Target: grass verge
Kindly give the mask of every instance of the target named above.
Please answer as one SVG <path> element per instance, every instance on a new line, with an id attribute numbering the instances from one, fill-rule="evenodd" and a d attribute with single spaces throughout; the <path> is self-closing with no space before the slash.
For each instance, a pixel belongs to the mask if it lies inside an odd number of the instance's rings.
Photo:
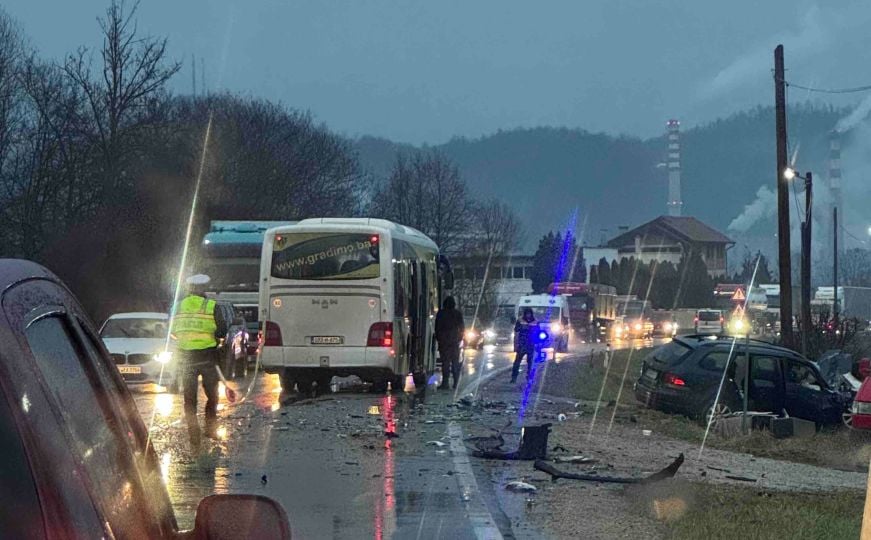
<path id="1" fill-rule="evenodd" d="M 709 539 L 785 539 L 858 538 L 863 514 L 864 494 L 857 491 L 810 493 L 769 492 L 755 489 L 717 484 L 676 483 L 633 490 L 627 493 L 636 507 L 660 522 L 667 532 L 666 537 L 680 540 L 702 538 Z"/>

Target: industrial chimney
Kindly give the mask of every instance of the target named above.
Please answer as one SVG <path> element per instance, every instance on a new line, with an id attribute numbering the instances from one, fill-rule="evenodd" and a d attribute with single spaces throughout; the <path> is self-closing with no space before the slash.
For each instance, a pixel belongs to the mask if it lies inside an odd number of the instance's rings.
<path id="1" fill-rule="evenodd" d="M 677 119 L 672 119 L 667 122 L 668 154 L 667 166 L 668 174 L 668 200 L 667 204 L 669 216 L 681 216 L 682 212 L 680 158 L 680 140 L 679 131 L 680 123 Z"/>
<path id="2" fill-rule="evenodd" d="M 828 181 L 831 198 L 831 206 L 829 209 L 826 222 L 830 225 L 827 230 L 820 237 L 828 240 L 824 243 L 830 242 L 833 228 L 832 223 L 832 208 L 838 207 L 838 216 L 839 228 L 837 232 L 838 248 L 839 252 L 843 251 L 844 247 L 843 234 L 843 224 L 845 223 L 844 208 L 842 196 L 841 175 L 841 147 L 840 132 L 834 129 L 830 136 L 830 145 L 829 162 Z"/>

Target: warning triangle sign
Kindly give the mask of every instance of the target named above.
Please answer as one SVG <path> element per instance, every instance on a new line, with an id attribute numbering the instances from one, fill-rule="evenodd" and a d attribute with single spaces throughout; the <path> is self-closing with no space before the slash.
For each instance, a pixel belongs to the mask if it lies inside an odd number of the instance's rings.
<path id="1" fill-rule="evenodd" d="M 746 300 L 746 297 L 744 292 L 742 288 L 738 288 L 733 295 L 732 298 L 733 301 L 742 301 Z"/>

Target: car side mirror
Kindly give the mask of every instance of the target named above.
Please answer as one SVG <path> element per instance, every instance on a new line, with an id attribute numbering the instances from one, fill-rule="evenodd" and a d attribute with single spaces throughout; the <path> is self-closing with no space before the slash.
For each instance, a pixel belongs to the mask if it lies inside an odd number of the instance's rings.
<path id="1" fill-rule="evenodd" d="M 208 496 L 201 500 L 197 509 L 193 534 L 194 540 L 223 540 L 238 539 L 291 540 L 291 532 L 288 518 L 282 506 L 274 500 L 264 496 L 256 495 L 231 494 Z"/>

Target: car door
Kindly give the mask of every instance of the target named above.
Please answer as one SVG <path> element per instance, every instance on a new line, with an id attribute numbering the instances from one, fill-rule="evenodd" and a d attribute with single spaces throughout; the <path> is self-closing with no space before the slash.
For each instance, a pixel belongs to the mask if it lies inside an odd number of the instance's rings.
<path id="1" fill-rule="evenodd" d="M 153 511 L 154 488 L 146 490 L 134 457 L 135 452 L 146 455 L 140 441 L 143 430 L 133 428 L 119 407 L 119 380 L 103 350 L 98 348 L 100 358 L 96 358 L 88 351 L 95 345 L 86 343 L 79 320 L 87 320 L 75 301 L 65 290 L 49 280 L 33 280 L 18 285 L 3 294 L 3 308 L 15 329 L 27 362 L 32 368 L 46 404 L 43 414 L 50 412 L 56 428 L 49 437 L 62 443 L 75 464 L 72 480 L 82 484 L 88 495 L 63 501 L 66 506 L 73 504 L 81 507 L 72 513 L 76 522 L 70 528 L 92 538 L 103 527 L 105 536 L 120 538 L 161 538 L 170 534 L 175 521 Z M 88 507 L 100 517 L 95 524 L 88 516 Z"/>
<path id="2" fill-rule="evenodd" d="M 780 368 L 780 358 L 769 353 L 751 351 L 750 360 L 750 377 L 748 399 L 749 410 L 774 412 L 779 414 L 784 407 L 783 383 Z"/>
<path id="3" fill-rule="evenodd" d="M 813 365 L 808 362 L 792 358 L 784 358 L 784 365 L 786 410 L 792 416 L 825 424 L 839 421 L 841 413 L 837 402 Z"/>

